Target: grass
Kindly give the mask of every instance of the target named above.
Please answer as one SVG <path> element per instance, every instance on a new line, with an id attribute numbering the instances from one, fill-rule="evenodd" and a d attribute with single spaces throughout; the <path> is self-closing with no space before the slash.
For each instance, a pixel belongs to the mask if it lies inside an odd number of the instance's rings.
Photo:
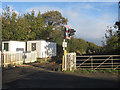
<path id="1" fill-rule="evenodd" d="M 114 70 L 110 69 L 102 70 L 95 70 L 82 68 L 77 68 L 75 71 L 74 69 L 71 71 L 63 71 L 66 72 L 79 73 L 89 74 L 90 73 L 105 73 L 114 74 L 118 74 L 120 71 L 120 70 Z M 38 59 L 36 62 L 43 63 L 50 63 L 54 62 L 54 59 L 46 60 L 48 61 Z M 58 69 L 57 69 L 58 72 L 62 72 L 62 67 L 61 69 L 62 66 L 57 63 L 54 64 L 58 64 Z M 53 67 L 53 70 L 54 71 L 57 71 L 55 70 L 54 69 Z M 52 66 L 53 66 L 53 65 L 52 64 Z M 52 67 L 51 66 L 51 68 L 52 68 Z"/>
<path id="2" fill-rule="evenodd" d="M 50 62 L 46 59 L 36 59 L 38 60 L 34 62 L 43 63 L 48 63 Z"/>
<path id="3" fill-rule="evenodd" d="M 85 74 L 90 73 L 105 73 L 114 74 L 118 74 L 120 71 L 120 70 L 114 70 L 110 69 L 102 70 L 98 70 L 86 69 L 82 68 L 78 68 L 75 70 L 69 71 L 69 72 L 82 73 L 87 73 Z"/>

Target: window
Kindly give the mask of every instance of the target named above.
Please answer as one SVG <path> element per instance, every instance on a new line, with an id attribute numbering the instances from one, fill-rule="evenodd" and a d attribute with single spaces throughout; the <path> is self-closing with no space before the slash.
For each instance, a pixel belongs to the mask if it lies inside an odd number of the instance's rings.
<path id="1" fill-rule="evenodd" d="M 32 43 L 32 51 L 35 51 L 36 49 L 36 43 Z"/>
<path id="2" fill-rule="evenodd" d="M 24 48 L 16 48 L 16 51 L 24 51 Z"/>
<path id="3" fill-rule="evenodd" d="M 4 50 L 8 51 L 8 43 L 4 43 Z"/>

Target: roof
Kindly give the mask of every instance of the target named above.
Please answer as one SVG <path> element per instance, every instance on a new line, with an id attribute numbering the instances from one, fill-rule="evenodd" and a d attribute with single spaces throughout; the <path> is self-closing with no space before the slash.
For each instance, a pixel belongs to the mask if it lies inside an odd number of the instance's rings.
<path id="1" fill-rule="evenodd" d="M 24 42 L 26 41 L 22 41 L 12 40 L 4 40 L 1 42 L 7 42 L 11 41 L 18 42 Z"/>
<path id="2" fill-rule="evenodd" d="M 43 39 L 39 40 L 27 40 L 30 41 L 47 41 L 45 40 L 41 40 Z"/>

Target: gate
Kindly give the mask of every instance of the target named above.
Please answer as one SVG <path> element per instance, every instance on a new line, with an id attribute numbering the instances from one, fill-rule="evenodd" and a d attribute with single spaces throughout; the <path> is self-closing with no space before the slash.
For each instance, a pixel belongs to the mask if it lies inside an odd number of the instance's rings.
<path id="1" fill-rule="evenodd" d="M 66 53 L 63 57 L 62 67 L 62 71 L 65 71 L 63 70 L 68 71 L 73 71 L 71 70 L 76 69 L 76 53 Z"/>
<path id="2" fill-rule="evenodd" d="M 76 67 L 85 68 L 97 70 L 95 69 L 120 69 L 120 55 L 93 55 L 91 56 L 76 56 Z"/>

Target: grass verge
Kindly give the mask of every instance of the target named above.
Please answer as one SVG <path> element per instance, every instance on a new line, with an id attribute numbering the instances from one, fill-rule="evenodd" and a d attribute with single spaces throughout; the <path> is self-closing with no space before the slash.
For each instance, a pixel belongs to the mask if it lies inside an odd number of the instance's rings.
<path id="1" fill-rule="evenodd" d="M 86 74 L 91 73 L 101 73 L 108 74 L 106 73 L 113 74 L 118 74 L 116 75 L 120 74 L 120 70 L 107 69 L 105 70 L 95 70 L 82 68 L 78 68 L 75 70 L 70 71 L 66 71 L 64 72 L 69 72 L 82 73 Z"/>

